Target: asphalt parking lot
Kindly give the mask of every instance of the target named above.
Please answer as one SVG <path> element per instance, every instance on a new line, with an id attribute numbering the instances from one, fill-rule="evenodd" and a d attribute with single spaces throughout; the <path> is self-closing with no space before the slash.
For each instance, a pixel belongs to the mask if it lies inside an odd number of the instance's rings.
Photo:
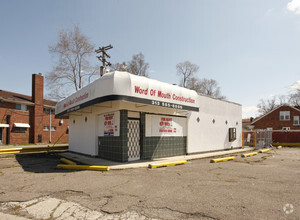
<path id="1" fill-rule="evenodd" d="M 120 170 L 112 170 L 107 172 L 95 171 L 76 171 L 55 169 L 60 160 L 55 153 L 49 154 L 0 155 L 0 219 L 300 219 L 300 148 L 283 148 L 243 159 L 238 154 L 235 160 L 217 163 L 209 163 L 210 158 L 189 161 L 186 165 L 153 169 L 143 168 Z"/>

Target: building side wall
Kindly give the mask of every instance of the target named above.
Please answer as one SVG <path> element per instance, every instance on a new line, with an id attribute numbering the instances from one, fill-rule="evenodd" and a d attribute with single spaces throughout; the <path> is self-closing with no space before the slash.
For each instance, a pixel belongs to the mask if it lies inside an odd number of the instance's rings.
<path id="1" fill-rule="evenodd" d="M 270 113 L 265 116 L 253 124 L 255 125 L 254 129 L 263 129 L 272 128 L 272 130 L 282 130 L 284 126 L 285 127 L 290 127 L 291 130 L 298 130 L 300 129 L 300 125 L 295 125 L 293 124 L 293 120 L 294 116 L 300 116 L 300 112 L 295 109 L 288 106 L 282 106 Z M 290 120 L 280 120 L 280 111 L 290 111 Z"/>
<path id="2" fill-rule="evenodd" d="M 241 106 L 227 102 L 221 101 L 207 97 L 203 96 L 199 96 L 199 101 L 198 99 L 200 105 L 199 112 L 192 112 L 188 116 L 188 141 L 187 139 L 188 146 L 187 153 L 192 153 L 223 150 L 233 148 L 237 148 L 242 146 L 242 113 Z M 229 128 L 236 128 L 236 140 L 232 142 L 229 142 Z"/>
<path id="3" fill-rule="evenodd" d="M 86 114 L 78 115 L 71 115 L 69 119 L 69 150 L 72 151 L 85 154 L 94 156 L 97 154 L 96 147 L 96 122 L 97 118 L 96 115 L 87 113 Z"/>

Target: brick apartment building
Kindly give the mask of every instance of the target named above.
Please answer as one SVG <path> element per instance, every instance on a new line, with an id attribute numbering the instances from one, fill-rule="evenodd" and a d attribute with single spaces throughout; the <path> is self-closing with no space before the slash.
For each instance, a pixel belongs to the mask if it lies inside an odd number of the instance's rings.
<path id="1" fill-rule="evenodd" d="M 253 125 L 255 130 L 256 129 L 260 129 L 277 130 L 300 130 L 300 108 L 284 105 L 282 105 L 262 116 L 252 121 L 251 125 Z"/>
<path id="2" fill-rule="evenodd" d="M 56 102 L 44 99 L 43 97 L 44 85 L 44 80 L 42 74 L 32 74 L 32 96 L 24 95 L 2 90 L 0 90 L 0 144 L 17 144 L 40 143 L 68 143 L 68 119 L 55 119 L 55 108 Z"/>

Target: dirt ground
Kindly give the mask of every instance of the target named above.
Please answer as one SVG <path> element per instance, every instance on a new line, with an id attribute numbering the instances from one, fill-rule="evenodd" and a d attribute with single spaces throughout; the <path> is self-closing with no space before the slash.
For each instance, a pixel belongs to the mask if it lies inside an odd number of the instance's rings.
<path id="1" fill-rule="evenodd" d="M 121 170 L 114 170 L 106 172 L 94 171 L 70 171 L 55 169 L 60 160 L 56 154 L 42 154 L 4 155 L 0 156 L 0 219 L 273 219 L 300 219 L 300 148 L 284 148 L 246 158 L 236 155 L 236 160 L 218 163 L 210 163 L 210 158 L 190 161 L 185 165 L 171 167 L 151 169 L 144 168 Z"/>

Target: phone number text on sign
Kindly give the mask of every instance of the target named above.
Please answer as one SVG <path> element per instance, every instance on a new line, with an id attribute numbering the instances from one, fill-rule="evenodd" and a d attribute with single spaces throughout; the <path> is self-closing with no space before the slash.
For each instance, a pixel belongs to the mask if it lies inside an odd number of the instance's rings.
<path id="1" fill-rule="evenodd" d="M 157 106 L 172 108 L 179 109 L 183 109 L 183 106 L 181 105 L 170 103 L 167 102 L 155 101 L 153 99 L 151 104 Z"/>

